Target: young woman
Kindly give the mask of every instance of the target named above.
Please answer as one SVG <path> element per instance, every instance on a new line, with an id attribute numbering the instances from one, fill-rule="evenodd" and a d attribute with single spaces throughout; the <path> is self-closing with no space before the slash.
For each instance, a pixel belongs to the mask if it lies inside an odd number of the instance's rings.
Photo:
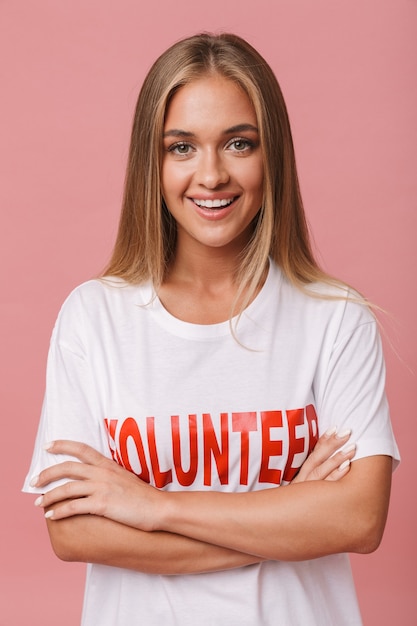
<path id="1" fill-rule="evenodd" d="M 271 69 L 252 47 L 237 36 L 203 34 L 176 43 L 157 60 L 143 84 L 136 109 L 120 227 L 112 259 L 103 277 L 77 287 L 62 308 L 53 334 L 49 356 L 45 402 L 34 455 L 24 490 L 41 494 L 35 502 L 44 509 L 53 548 L 61 559 L 89 562 L 83 621 L 84 626 L 144 625 L 356 625 L 361 623 L 346 552 L 372 552 L 381 540 L 387 512 L 393 459 L 398 459 L 384 392 L 384 364 L 375 320 L 360 296 L 321 272 L 312 255 L 299 190 L 290 128 L 282 95 Z"/>

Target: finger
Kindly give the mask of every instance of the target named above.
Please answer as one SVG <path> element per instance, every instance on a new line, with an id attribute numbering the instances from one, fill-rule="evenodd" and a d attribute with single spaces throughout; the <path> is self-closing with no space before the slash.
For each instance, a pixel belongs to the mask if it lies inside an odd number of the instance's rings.
<path id="1" fill-rule="evenodd" d="M 336 431 L 328 431 L 320 437 L 314 449 L 306 461 L 307 467 L 312 468 L 318 464 L 324 462 L 333 454 L 343 446 L 349 439 L 351 435 L 351 430 L 346 430 L 340 433 Z"/>
<path id="2" fill-rule="evenodd" d="M 351 430 L 346 430 L 338 434 L 335 428 L 325 432 L 319 439 L 315 447 L 300 469 L 295 481 L 300 482 L 307 479 L 313 471 L 316 473 L 320 466 L 330 460 L 332 456 L 338 450 L 347 442 L 351 435 Z M 330 465 L 324 465 L 324 476 L 322 471 L 320 476 L 325 479 Z M 338 466 L 331 462 L 330 467 L 330 472 Z"/>
<path id="3" fill-rule="evenodd" d="M 322 462 L 328 459 L 330 455 L 334 453 L 344 445 L 349 439 L 351 435 L 351 430 L 344 430 L 339 432 L 335 429 L 328 429 L 319 439 L 312 453 L 315 462 Z"/>
<path id="4" fill-rule="evenodd" d="M 350 459 L 346 459 L 339 467 L 327 476 L 325 480 L 330 481 L 337 481 L 344 477 L 350 471 L 351 463 Z"/>
<path id="5" fill-rule="evenodd" d="M 63 454 L 77 458 L 82 462 L 80 463 L 74 463 L 74 467 L 69 468 L 76 472 L 68 475 L 65 463 L 55 465 L 45 470 L 31 479 L 30 484 L 33 487 L 41 487 L 53 481 L 65 478 L 88 478 L 88 475 L 84 476 L 79 473 L 81 471 L 80 467 L 94 466 L 99 467 L 105 466 L 108 469 L 115 470 L 118 466 L 109 458 L 103 455 L 92 447 L 80 442 L 65 440 L 56 440 L 45 445 L 44 448 L 49 452 L 56 455 Z M 53 468 L 59 468 L 54 471 Z"/>
<path id="6" fill-rule="evenodd" d="M 74 457 L 87 464 L 96 465 L 110 461 L 111 460 L 92 447 L 83 442 L 67 440 L 56 440 L 45 444 L 44 449 L 53 454 L 63 454 Z"/>
<path id="7" fill-rule="evenodd" d="M 95 484 L 91 481 L 77 480 L 73 480 L 53 489 L 37 498 L 34 503 L 35 506 L 46 508 L 59 502 L 71 499 L 82 498 L 90 495 L 94 492 Z"/>
<path id="8" fill-rule="evenodd" d="M 53 482 L 64 479 L 81 480 L 86 480 L 92 477 L 92 466 L 82 463 L 74 461 L 66 461 L 62 463 L 59 463 L 43 470 L 40 474 L 31 480 L 31 486 L 41 488 Z"/>
<path id="9" fill-rule="evenodd" d="M 335 454 L 328 459 L 317 467 L 311 472 L 311 479 L 317 480 L 321 480 L 325 479 L 334 471 L 339 468 L 346 461 L 350 461 L 354 456 L 356 452 L 356 443 L 351 443 Z"/>
<path id="10" fill-rule="evenodd" d="M 46 519 L 54 521 L 75 516 L 92 514 L 96 515 L 100 515 L 99 511 L 94 511 L 92 503 L 92 498 L 87 497 L 77 499 L 69 500 L 57 503 L 47 509 L 44 516 Z"/>
<path id="11" fill-rule="evenodd" d="M 353 458 L 356 452 L 356 444 L 351 444 L 333 456 L 313 471 L 308 479 L 311 480 L 328 480 L 331 475 L 333 480 L 342 478 L 338 472 L 345 472 L 350 467 L 350 462 Z"/>
<path id="12" fill-rule="evenodd" d="M 356 444 L 352 443 L 347 446 L 343 449 L 332 456 L 324 462 L 313 468 L 305 480 L 325 480 L 347 460 L 350 461 L 354 456 L 356 452 Z"/>

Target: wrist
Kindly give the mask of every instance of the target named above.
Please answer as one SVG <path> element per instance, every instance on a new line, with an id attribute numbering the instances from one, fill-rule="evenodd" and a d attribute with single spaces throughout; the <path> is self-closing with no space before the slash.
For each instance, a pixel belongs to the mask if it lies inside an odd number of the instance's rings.
<path id="1" fill-rule="evenodd" d="M 159 492 L 159 497 L 156 509 L 156 517 L 153 530 L 169 532 L 176 532 L 173 528 L 178 514 L 178 493 L 174 492 L 163 491 Z"/>

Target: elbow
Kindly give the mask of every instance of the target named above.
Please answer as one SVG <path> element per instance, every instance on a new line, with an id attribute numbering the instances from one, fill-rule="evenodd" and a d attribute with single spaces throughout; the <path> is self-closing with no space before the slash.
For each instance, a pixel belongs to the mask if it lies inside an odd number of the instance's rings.
<path id="1" fill-rule="evenodd" d="M 358 542 L 352 552 L 355 552 L 359 554 L 369 554 L 376 551 L 378 548 L 382 539 L 382 536 L 378 537 L 379 536 L 370 535 L 372 536 L 362 538 L 362 541 Z"/>
<path id="2" fill-rule="evenodd" d="M 79 543 L 76 539 L 76 533 L 73 532 L 72 524 L 68 520 L 48 521 L 47 522 L 48 531 L 51 544 L 54 554 L 62 561 L 70 562 L 81 561 L 78 548 Z"/>
<path id="3" fill-rule="evenodd" d="M 80 560 L 77 555 L 74 549 L 69 545 L 64 543 L 51 540 L 51 544 L 54 554 L 61 560 L 67 562 L 75 562 Z"/>
<path id="4" fill-rule="evenodd" d="M 353 547 L 349 551 L 361 554 L 369 554 L 377 550 L 381 542 L 383 537 L 386 519 L 386 516 L 376 515 L 367 515 L 358 525 Z"/>
<path id="5" fill-rule="evenodd" d="M 363 534 L 357 544 L 355 552 L 362 554 L 369 554 L 377 550 L 382 540 L 383 535 L 383 531 L 374 530 Z"/>

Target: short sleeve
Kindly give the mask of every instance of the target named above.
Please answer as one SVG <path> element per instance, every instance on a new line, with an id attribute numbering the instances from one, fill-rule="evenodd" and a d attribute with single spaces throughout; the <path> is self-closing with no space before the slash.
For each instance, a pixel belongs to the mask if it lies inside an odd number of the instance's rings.
<path id="1" fill-rule="evenodd" d="M 362 310 L 360 317 L 353 325 L 348 315 L 341 326 L 327 363 L 323 370 L 318 390 L 317 406 L 320 422 L 327 427 L 334 425 L 340 430 L 352 429 L 351 441 L 357 444 L 355 459 L 375 455 L 388 455 L 394 459 L 394 468 L 398 464 L 400 457 L 392 429 L 388 404 L 385 392 L 385 366 L 381 342 L 376 321 L 368 311 Z M 347 306 L 347 311 L 356 309 L 356 316 L 361 306 L 350 303 Z"/>
<path id="2" fill-rule="evenodd" d="M 52 336 L 48 357 L 46 380 L 46 388 L 40 421 L 30 468 L 24 483 L 23 491 L 34 493 L 45 491 L 30 486 L 31 479 L 48 466 L 68 460 L 75 459 L 61 455 L 52 455 L 44 450 L 44 446 L 47 442 L 59 439 L 66 439 L 85 442 L 109 457 L 109 450 L 100 423 L 94 378 L 87 360 L 81 349 L 82 341 L 78 338 L 71 347 L 62 339 L 63 329 L 67 331 L 65 321 L 59 319 Z M 48 485 L 47 491 L 58 484 Z"/>

